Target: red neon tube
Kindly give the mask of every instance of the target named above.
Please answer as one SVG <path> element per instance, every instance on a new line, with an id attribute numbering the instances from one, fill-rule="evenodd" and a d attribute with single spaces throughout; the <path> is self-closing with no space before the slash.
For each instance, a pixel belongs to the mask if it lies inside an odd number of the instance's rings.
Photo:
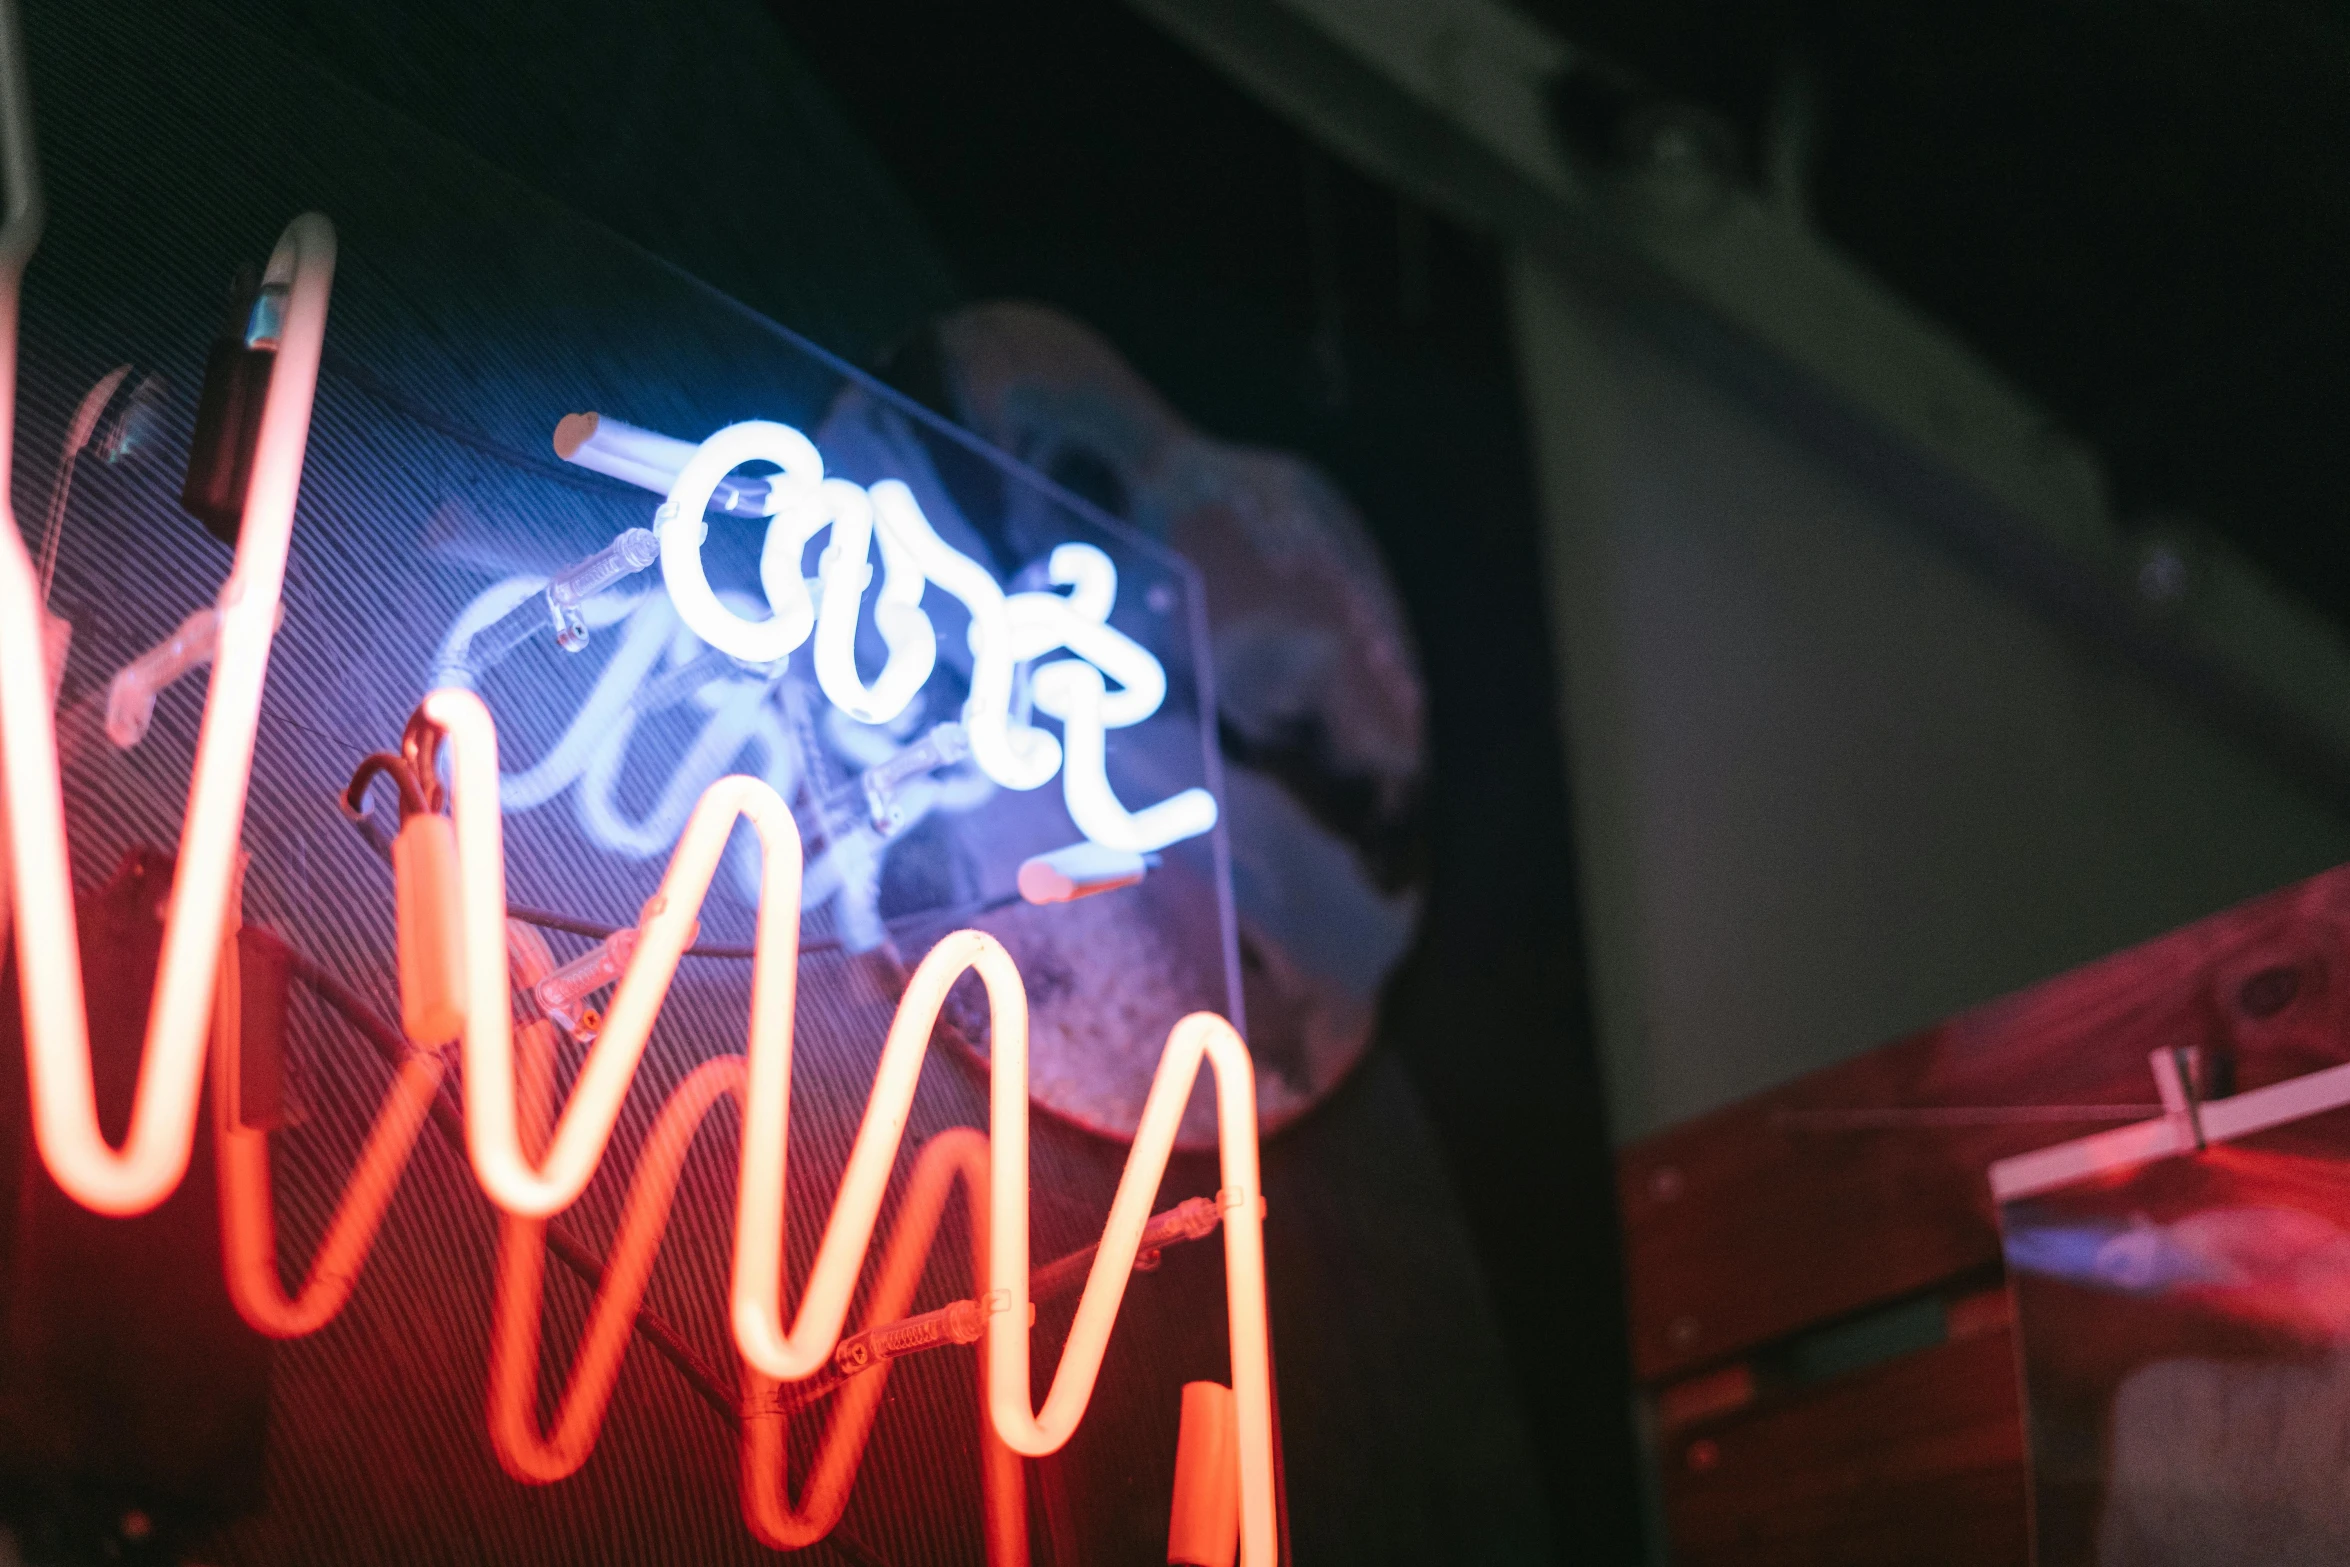
<path id="1" fill-rule="evenodd" d="M 980 931 L 948 935 L 917 968 L 885 1043 L 875 1085 L 796 1317 L 786 1331 L 781 1296 L 786 1147 L 802 847 L 788 808 L 763 782 L 736 776 L 713 783 L 690 818 L 598 1039 L 542 1151 L 524 1151 L 511 1026 L 495 725 L 476 696 L 442 689 L 424 707 L 450 739 L 459 861 L 458 927 L 467 957 L 463 1038 L 467 1147 L 477 1177 L 496 1205 L 518 1219 L 541 1220 L 575 1201 L 598 1165 L 734 820 L 750 819 L 765 858 L 749 1032 L 731 1314 L 737 1347 L 757 1375 L 792 1382 L 821 1370 L 837 1343 L 900 1142 L 928 1040 L 949 987 L 967 969 L 981 974 L 992 1016 L 984 1363 L 990 1424 L 1010 1451 L 1040 1457 L 1065 1444 L 1087 1405 L 1184 1104 L 1203 1062 L 1216 1074 L 1228 1313 L 1241 1471 L 1241 1561 L 1269 1567 L 1275 1556 L 1270 1389 L 1253 1074 L 1246 1048 L 1225 1019 L 1195 1013 L 1172 1030 L 1064 1352 L 1040 1411 L 1029 1402 L 1027 1025 L 1024 989 L 1008 952 Z M 37 579 L 16 527 L 0 528 L 0 753 L 36 1146 L 59 1186 L 94 1212 L 124 1216 L 152 1209 L 185 1172 L 259 713 L 306 440 L 335 256 L 332 226 L 308 213 L 290 223 L 271 261 L 291 278 L 285 328 L 268 395 L 234 569 L 219 598 L 220 626 L 129 1133 L 116 1150 L 97 1125 Z M 389 1101 L 309 1287 L 289 1302 L 275 1276 L 263 1208 L 236 1201 L 223 1211 L 240 1309 L 268 1331 L 294 1331 L 334 1314 L 381 1215 L 439 1068 L 416 1065 Z M 12 446 L 17 285 L 40 223 L 28 176 L 10 168 L 14 210 L 0 238 L 0 485 Z M 266 1195 L 265 1147 L 224 1126 L 225 1168 L 241 1193 Z M 649 1195 L 640 1239 L 647 1269 L 660 1226 Z M 592 1338 L 583 1372 L 596 1372 L 604 1352 Z M 700 1114 L 673 1102 L 688 1134 Z"/>
<path id="2" fill-rule="evenodd" d="M 271 258 L 271 273 L 291 271 L 284 333 L 270 382 L 234 567 L 219 596 L 219 630 L 129 1131 L 119 1151 L 106 1142 L 96 1116 L 54 729 L 41 632 L 44 619 L 36 573 L 12 516 L 0 531 L 0 756 L 35 1139 L 44 1163 L 63 1189 L 94 1212 L 127 1216 L 150 1210 L 178 1185 L 191 1151 L 206 1034 L 265 676 L 307 437 L 335 257 L 334 231 L 322 216 L 306 213 L 290 223 Z M 0 232 L 8 362 L 0 372 L 0 483 L 12 456 L 16 287 L 33 239 Z"/>

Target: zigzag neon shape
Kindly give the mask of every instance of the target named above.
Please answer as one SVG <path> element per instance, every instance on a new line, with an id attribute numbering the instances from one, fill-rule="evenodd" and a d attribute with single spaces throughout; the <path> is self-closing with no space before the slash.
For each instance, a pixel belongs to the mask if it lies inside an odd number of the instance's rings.
<path id="1" fill-rule="evenodd" d="M 545 1222 L 505 1215 L 501 1225 L 488 1404 L 492 1448 L 507 1471 L 522 1483 L 549 1484 L 575 1474 L 593 1450 L 650 1275 L 689 1146 L 708 1111 L 727 1095 L 742 1099 L 745 1062 L 731 1054 L 703 1063 L 680 1084 L 663 1107 L 632 1175 L 625 1211 L 552 1431 L 541 1433 L 535 1420 Z M 222 948 L 222 1003 L 215 1009 L 216 1134 L 224 1264 L 233 1303 L 250 1326 L 273 1337 L 301 1337 L 326 1325 L 347 1301 L 444 1073 L 439 1054 L 412 1050 L 382 1106 L 299 1294 L 289 1299 L 278 1276 L 267 1133 L 236 1124 L 226 1072 L 237 1048 L 241 971 L 233 941 Z M 747 1372 L 742 1420 L 741 1497 L 745 1519 L 761 1542 L 780 1549 L 804 1548 L 827 1536 L 842 1518 L 891 1370 L 886 1358 L 843 1388 L 796 1507 L 784 1481 L 788 1416 L 770 1379 Z M 972 1213 L 973 1278 L 987 1269 L 988 1143 L 979 1133 L 961 1127 L 930 1139 L 917 1158 L 867 1312 L 867 1328 L 901 1320 L 910 1305 L 954 1184 L 960 1180 Z M 984 1379 L 980 1391 L 985 1538 L 991 1567 L 1018 1567 L 1028 1561 L 1024 1494 L 1018 1458 L 997 1439 L 987 1416 Z M 523 1029 L 519 1099 L 527 1141 L 543 1143 L 551 1113 L 556 1041 L 552 1024 L 538 1019 Z M 555 966 L 538 931 L 510 926 L 515 983 L 527 988 Z"/>
<path id="2" fill-rule="evenodd" d="M 734 820 L 747 817 L 761 837 L 764 871 L 754 966 L 731 1300 L 736 1347 L 757 1375 L 792 1382 L 819 1371 L 836 1345 L 906 1122 L 927 1042 L 950 985 L 975 969 L 987 989 L 992 1020 L 984 1359 L 989 1420 L 1006 1448 L 1035 1457 L 1055 1452 L 1074 1431 L 1090 1396 L 1186 1099 L 1204 1060 L 1216 1073 L 1231 1361 L 1239 1419 L 1241 1562 L 1268 1567 L 1276 1560 L 1270 1389 L 1252 1063 L 1224 1019 L 1195 1013 L 1172 1029 L 1063 1354 L 1041 1411 L 1030 1404 L 1026 995 L 1009 954 L 982 932 L 950 934 L 917 967 L 885 1042 L 875 1084 L 794 1323 L 785 1329 L 781 1298 L 786 1140 L 802 862 L 796 823 L 772 788 L 739 775 L 712 784 L 689 820 L 608 1016 L 541 1157 L 526 1153 L 517 1100 L 505 943 L 504 875 L 494 723 L 476 696 L 447 688 L 428 697 L 424 712 L 448 734 L 461 879 L 459 920 L 467 962 L 463 1047 L 468 1153 L 490 1199 L 516 1219 L 542 1219 L 576 1200 L 599 1162 Z M 334 234 L 324 217 L 306 213 L 287 227 L 268 272 L 290 289 L 233 570 L 219 598 L 220 625 L 129 1132 L 118 1151 L 97 1124 L 39 588 L 12 514 L 0 540 L 0 760 L 36 1146 L 54 1179 L 83 1205 L 110 1216 L 147 1212 L 185 1175 L 264 682 L 309 424 L 334 262 Z M 6 149 L 12 212 L 0 240 L 0 500 L 4 502 L 13 435 L 18 284 L 41 225 L 26 136 L 13 134 Z M 21 54 L 10 37 L 4 83 L 13 131 L 22 128 Z"/>

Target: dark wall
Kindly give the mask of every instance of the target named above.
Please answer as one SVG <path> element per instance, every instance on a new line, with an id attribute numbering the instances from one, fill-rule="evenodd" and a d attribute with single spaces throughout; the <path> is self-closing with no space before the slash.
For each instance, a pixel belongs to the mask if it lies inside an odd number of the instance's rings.
<path id="1" fill-rule="evenodd" d="M 2125 521 L 2173 524 L 2184 514 L 2234 543 L 2320 612 L 2350 621 L 2350 537 L 2338 524 L 2350 458 L 2342 414 L 2350 393 L 2350 302 L 2337 280 L 2350 233 L 2350 16 L 2321 0 L 2254 0 L 2225 7 L 2138 0 L 2094 4 L 1928 3 L 1888 6 L 1840 0 L 1526 0 L 1529 11 L 1638 80 L 1630 97 L 1696 103 L 1722 117 L 1740 175 L 1760 173 L 1773 124 L 1797 107 L 1807 125 L 1806 202 L 1819 229 L 1848 255 L 1953 330 L 2100 452 Z M 1579 151 L 1606 153 L 1583 123 Z"/>
<path id="2" fill-rule="evenodd" d="M 921 312 L 952 300 L 955 285 L 921 224 L 871 150 L 755 0 L 662 5 L 620 0 L 558 6 L 539 0 L 477 5 L 423 0 L 218 0 L 218 10 L 411 122 L 854 361 L 868 358 Z"/>

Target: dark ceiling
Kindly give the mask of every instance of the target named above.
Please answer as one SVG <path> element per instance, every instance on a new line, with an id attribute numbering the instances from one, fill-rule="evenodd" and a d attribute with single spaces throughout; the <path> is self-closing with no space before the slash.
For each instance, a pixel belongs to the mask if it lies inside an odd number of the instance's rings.
<path id="1" fill-rule="evenodd" d="M 1849 0 L 1520 0 L 1530 13 L 1661 98 L 1685 100 L 1718 113 L 1747 178 L 1769 165 L 1770 128 L 1794 102 L 1809 101 L 1808 204 L 1817 227 L 1842 250 L 1961 337 L 2100 451 L 2125 526 L 2182 514 L 2228 539 L 2337 621 L 2350 622 L 2350 532 L 2337 524 L 2350 467 L 2350 310 L 2339 259 L 2350 236 L 2350 10 L 2309 0 L 2006 0 L 1889 6 Z"/>

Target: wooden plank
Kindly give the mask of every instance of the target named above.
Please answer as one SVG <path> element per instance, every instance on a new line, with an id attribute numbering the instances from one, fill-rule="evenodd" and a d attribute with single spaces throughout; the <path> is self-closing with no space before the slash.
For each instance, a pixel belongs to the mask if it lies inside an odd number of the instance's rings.
<path id="1" fill-rule="evenodd" d="M 2024 1448 L 2011 1334 L 2003 1325 L 1694 1426 L 1669 1438 L 1661 1467 L 1674 1559 L 1682 1567 L 1884 1567 L 1888 1564 L 2023 1567 L 2029 1557 Z"/>
<path id="2" fill-rule="evenodd" d="M 2156 1096 L 2145 1058 L 2158 1045 L 2203 1049 L 2219 1090 L 2256 1088 L 2350 1058 L 2350 868 L 2342 868 L 2254 901 L 1627 1148 L 1618 1159 L 1635 1372 L 1646 1383 L 1679 1376 L 1794 1332 L 1997 1263 L 1997 1233 L 1984 1172 L 1990 1162 L 2115 1124 L 2091 1120 L 1966 1124 L 1975 1111 L 2076 1106 L 2151 1107 Z"/>

